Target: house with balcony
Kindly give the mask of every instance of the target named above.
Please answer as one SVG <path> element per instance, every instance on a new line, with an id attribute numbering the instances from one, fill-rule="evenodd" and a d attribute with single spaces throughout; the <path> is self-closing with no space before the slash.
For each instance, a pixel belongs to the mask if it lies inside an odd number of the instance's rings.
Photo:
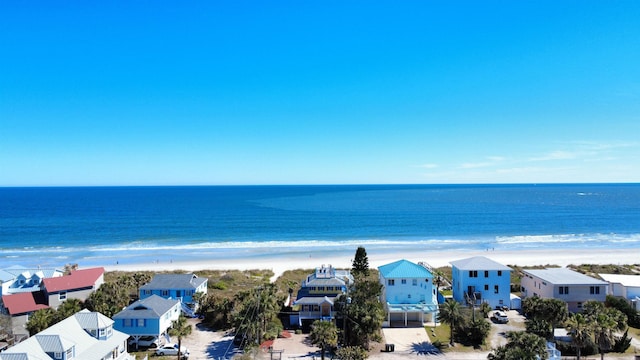
<path id="1" fill-rule="evenodd" d="M 404 327 L 408 326 L 410 322 L 422 325 L 427 322 L 434 321 L 438 308 L 436 288 L 433 282 L 433 274 L 427 267 L 404 259 L 388 264 L 379 267 L 379 281 L 382 286 L 381 300 L 384 304 L 387 317 L 387 322 L 390 326 L 394 323 L 400 322 Z"/>
<path id="2" fill-rule="evenodd" d="M 207 294 L 208 278 L 201 278 L 194 274 L 158 274 L 153 277 L 151 281 L 140 288 L 139 295 L 140 299 L 145 299 L 153 295 L 168 299 L 176 299 L 181 302 L 183 311 L 188 315 L 192 317 L 197 307 L 197 302 L 194 297 L 198 293 L 205 295 Z"/>
<path id="3" fill-rule="evenodd" d="M 453 298 L 458 302 L 466 305 L 468 304 L 479 305 L 483 303 L 488 303 L 492 308 L 505 306 L 510 307 L 511 300 L 510 285 L 511 273 L 512 269 L 502 264 L 483 256 L 476 256 L 449 262 L 452 266 L 452 286 Z"/>
<path id="4" fill-rule="evenodd" d="M 113 320 L 97 312 L 90 312 L 85 309 L 13 346 L 0 353 L 0 360 L 39 359 L 72 360 L 70 359 L 99 360 L 109 359 L 116 360 L 135 360 L 133 356 L 128 353 L 126 341 L 129 335 L 113 329 Z"/>
<path id="5" fill-rule="evenodd" d="M 528 297 L 537 296 L 543 298 L 553 298 L 562 300 L 566 302 L 570 312 L 580 312 L 584 302 L 591 300 L 603 302 L 606 300 L 606 295 L 608 283 L 566 268 L 548 268 L 544 269 L 527 269 L 522 271 L 524 275 L 521 280 L 521 293 L 523 297 Z"/>
<path id="6" fill-rule="evenodd" d="M 64 275 L 63 271 L 55 269 L 32 268 L 28 268 L 20 266 L 13 266 L 8 268 L 0 269 L 0 296 L 8 295 L 12 294 L 30 292 L 40 291 L 43 279 L 59 277 Z"/>
<path id="7" fill-rule="evenodd" d="M 334 304 L 337 298 L 341 295 L 347 293 L 348 289 L 353 283 L 353 278 L 349 270 L 344 270 L 336 269 L 330 265 L 322 265 L 309 275 L 302 282 L 299 290 L 293 303 L 293 308 L 297 311 L 298 317 L 294 316 L 290 317 L 290 322 L 306 329 L 313 321 L 321 319 L 333 320 L 335 316 L 335 311 Z"/>
<path id="8" fill-rule="evenodd" d="M 90 294 L 99 288 L 104 282 L 104 268 L 100 267 L 92 268 L 73 270 L 68 274 L 63 276 L 44 279 L 42 283 L 43 291 L 48 299 L 47 303 L 52 308 L 57 309 L 61 303 L 68 299 L 76 299 L 84 301 L 88 298 Z"/>
<path id="9" fill-rule="evenodd" d="M 607 294 L 626 299 L 635 311 L 640 311 L 640 275 L 605 274 L 598 274 L 604 281 L 608 282 Z"/>
<path id="10" fill-rule="evenodd" d="M 166 299 L 156 295 L 151 296 L 137 301 L 133 303 L 120 312 L 113 316 L 114 324 L 115 329 L 131 336 L 129 343 L 137 346 L 142 338 L 146 339 L 147 343 L 152 342 L 158 345 L 166 334 L 173 322 L 177 320 L 181 313 L 181 304 L 179 299 Z"/>

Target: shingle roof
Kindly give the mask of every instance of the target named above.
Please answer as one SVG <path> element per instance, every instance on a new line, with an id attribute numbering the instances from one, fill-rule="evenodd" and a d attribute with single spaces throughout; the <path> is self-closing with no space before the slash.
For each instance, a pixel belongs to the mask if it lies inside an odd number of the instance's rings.
<path id="1" fill-rule="evenodd" d="M 174 289 L 195 289 L 208 280 L 205 278 L 199 278 L 194 274 L 159 274 L 154 276 L 151 281 L 140 288 L 142 290 L 151 290 Z"/>
<path id="2" fill-rule="evenodd" d="M 511 271 L 512 269 L 502 264 L 490 259 L 483 256 L 475 256 L 450 262 L 450 264 L 458 269 L 463 270 L 492 270 Z"/>
<path id="3" fill-rule="evenodd" d="M 422 266 L 403 259 L 395 262 L 378 267 L 380 272 L 384 278 L 429 278 L 434 277 L 429 270 Z"/>
<path id="4" fill-rule="evenodd" d="M 335 298 L 330 298 L 326 296 L 322 297 L 306 297 L 299 299 L 294 302 L 294 305 L 318 305 L 327 302 L 333 305 L 334 303 Z"/>
<path id="5" fill-rule="evenodd" d="M 130 305 L 125 309 L 113 316 L 114 319 L 122 319 L 126 318 L 135 319 L 143 319 L 159 318 L 172 309 L 175 305 L 180 303 L 180 301 L 176 299 L 166 299 L 156 295 L 151 295 L 150 297 L 137 301 Z"/>
<path id="6" fill-rule="evenodd" d="M 58 277 L 44 279 L 43 281 L 45 289 L 50 293 L 68 290 L 79 289 L 94 286 L 98 280 L 104 273 L 104 267 L 99 267 L 97 268 L 92 268 L 72 271 L 69 275 Z"/>
<path id="7" fill-rule="evenodd" d="M 530 270 L 530 269 L 523 270 L 523 272 L 539 278 L 555 285 L 608 285 L 607 282 L 597 279 L 588 276 L 566 268 L 549 268 L 545 269 Z"/>
<path id="8" fill-rule="evenodd" d="M 2 296 L 2 300 L 4 305 L 8 310 L 10 315 L 14 315 L 27 313 L 35 311 L 42 309 L 48 308 L 47 304 L 41 303 L 36 302 L 36 293 L 27 292 L 25 293 L 19 293 L 8 295 Z"/>

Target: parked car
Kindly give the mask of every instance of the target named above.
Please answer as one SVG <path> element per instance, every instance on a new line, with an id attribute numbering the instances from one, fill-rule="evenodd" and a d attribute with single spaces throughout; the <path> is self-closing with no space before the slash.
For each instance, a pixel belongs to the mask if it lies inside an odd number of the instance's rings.
<path id="1" fill-rule="evenodd" d="M 178 353 L 178 345 L 169 343 L 155 350 L 155 354 L 160 356 L 169 355 L 177 355 Z M 186 347 L 182 346 L 180 349 L 180 352 L 183 359 L 188 359 L 189 355 L 189 351 Z"/>
<path id="2" fill-rule="evenodd" d="M 499 311 L 495 311 L 492 316 L 491 319 L 496 323 L 505 324 L 509 322 L 507 315 L 504 313 Z"/>
<path id="3" fill-rule="evenodd" d="M 138 347 L 143 348 L 154 348 L 158 347 L 162 343 L 160 339 L 158 337 L 154 336 L 143 336 L 138 339 L 137 343 Z M 136 342 L 133 337 L 130 337 L 128 341 L 129 345 L 131 346 L 135 346 Z"/>

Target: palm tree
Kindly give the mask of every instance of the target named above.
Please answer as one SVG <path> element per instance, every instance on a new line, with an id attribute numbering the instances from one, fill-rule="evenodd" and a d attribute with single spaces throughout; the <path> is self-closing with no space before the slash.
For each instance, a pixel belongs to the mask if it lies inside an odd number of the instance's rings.
<path id="1" fill-rule="evenodd" d="M 489 360 L 509 360 L 513 359 L 524 360 L 535 360 L 546 359 L 548 356 L 545 339 L 535 334 L 519 331 L 521 332 L 511 332 L 507 333 L 507 338 L 509 341 L 506 345 L 498 348 L 492 353 L 488 357 Z"/>
<path id="2" fill-rule="evenodd" d="M 337 345 L 337 329 L 334 323 L 327 321 L 320 320 L 316 320 L 312 325 L 310 336 L 311 343 L 320 347 L 321 351 L 321 359 L 324 360 L 325 358 L 325 352 L 328 347 L 332 347 Z"/>
<path id="3" fill-rule="evenodd" d="M 26 325 L 28 331 L 31 336 L 47 328 L 53 324 L 55 314 L 55 310 L 50 308 L 46 308 L 37 311 L 30 316 L 28 321 Z"/>
<path id="4" fill-rule="evenodd" d="M 190 335 L 192 331 L 192 327 L 187 321 L 186 317 L 180 315 L 178 319 L 173 324 L 171 329 L 169 329 L 169 335 L 178 337 L 178 360 L 182 359 L 181 358 L 181 341 L 183 337 Z"/>
<path id="5" fill-rule="evenodd" d="M 63 302 L 58 308 L 54 316 L 54 320 L 56 323 L 61 321 L 75 314 L 83 309 L 83 304 L 81 300 L 72 298 Z"/>
<path id="6" fill-rule="evenodd" d="M 585 346 L 588 341 L 592 331 L 589 323 L 587 319 L 583 314 L 578 313 L 572 315 L 568 320 L 566 324 L 566 328 L 569 334 L 576 349 L 577 360 L 580 360 L 581 356 L 581 348 Z"/>
<path id="7" fill-rule="evenodd" d="M 617 327 L 617 323 L 613 317 L 606 313 L 603 312 L 596 315 L 592 320 L 592 325 L 593 324 L 595 341 L 598 346 L 601 355 L 601 359 L 604 360 L 604 353 L 612 348 L 615 341 L 615 337 L 613 332 Z"/>
<path id="8" fill-rule="evenodd" d="M 450 327 L 450 345 L 454 346 L 454 329 L 457 324 L 462 320 L 461 305 L 454 300 L 449 299 L 444 303 L 440 305 L 440 311 L 439 316 L 442 322 L 447 323 Z"/>

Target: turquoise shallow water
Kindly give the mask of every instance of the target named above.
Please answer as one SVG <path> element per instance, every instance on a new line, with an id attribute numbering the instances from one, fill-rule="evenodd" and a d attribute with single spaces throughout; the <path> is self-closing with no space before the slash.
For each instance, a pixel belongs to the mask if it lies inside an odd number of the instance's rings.
<path id="1" fill-rule="evenodd" d="M 376 251 L 390 251 L 418 246 L 431 250 L 498 249 L 617 247 L 640 250 L 640 184 L 561 184 L 557 185 L 384 185 L 304 186 L 131 187 L 11 188 L 0 188 L 0 265 L 58 265 L 73 262 L 89 265 L 148 262 L 150 258 L 162 261 L 243 257 L 280 257 L 317 252 L 352 252 L 359 244 Z"/>

